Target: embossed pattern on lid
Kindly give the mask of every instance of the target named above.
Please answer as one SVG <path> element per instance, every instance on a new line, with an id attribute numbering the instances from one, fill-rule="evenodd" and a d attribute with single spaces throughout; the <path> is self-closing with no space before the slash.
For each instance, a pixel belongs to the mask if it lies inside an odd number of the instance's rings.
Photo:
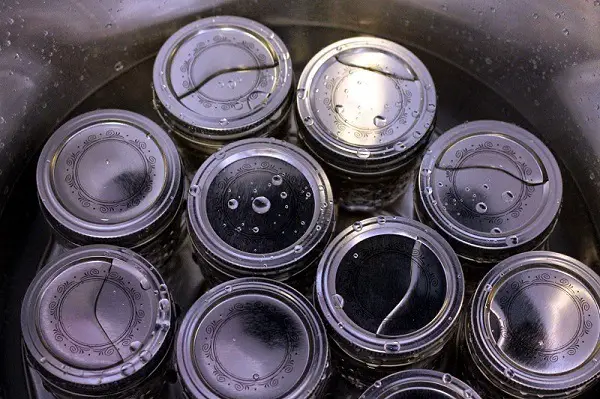
<path id="1" fill-rule="evenodd" d="M 41 270 L 29 287 L 24 299 L 21 312 L 21 325 L 24 341 L 30 357 L 30 361 L 51 383 L 82 394 L 107 390 L 113 392 L 117 383 L 126 388 L 124 381 L 130 381 L 147 376 L 164 357 L 172 337 L 170 333 L 173 314 L 170 295 L 161 277 L 151 265 L 138 255 L 127 249 L 102 245 L 80 247 L 68 252 L 55 262 Z"/>
<path id="2" fill-rule="evenodd" d="M 600 337 L 600 278 L 590 269 L 578 261 L 567 256 L 551 252 L 540 251 L 520 254 L 506 259 L 491 270 L 477 288 L 469 315 L 468 348 L 477 365 L 497 386 L 507 386 L 516 396 L 520 392 L 531 394 L 566 394 L 591 382 L 600 374 L 599 353 L 598 344 Z"/>
<path id="3" fill-rule="evenodd" d="M 562 187 L 561 172 L 553 155 L 543 143 L 530 133 L 514 125 L 496 121 L 477 121 L 463 124 L 449 130 L 433 143 L 423 158 L 418 179 L 418 205 L 422 208 L 420 218 L 431 221 L 450 241 L 460 255 L 468 258 L 473 250 L 484 250 L 490 259 L 500 260 L 515 251 L 535 248 L 537 244 L 548 236 L 557 218 L 562 200 Z"/>
<path id="4" fill-rule="evenodd" d="M 316 284 L 317 304 L 331 330 L 333 338 L 356 357 L 372 363 L 377 359 L 390 365 L 400 365 L 412 363 L 438 352 L 445 343 L 456 325 L 463 299 L 464 285 L 461 267 L 457 257 L 440 235 L 418 222 L 398 217 L 381 216 L 358 222 L 341 232 L 328 247 L 318 267 Z"/>
<path id="5" fill-rule="evenodd" d="M 361 395 L 359 399 L 481 399 L 478 393 L 466 384 L 449 374 L 445 374 L 437 371 L 421 369 L 413 369 L 392 374 L 376 382 Z"/>
<path id="6" fill-rule="evenodd" d="M 43 149 L 38 163 L 37 174 L 38 193 L 43 207 L 53 226 L 71 241 L 81 244 L 92 243 L 96 241 L 112 241 L 124 245 L 136 245 L 138 241 L 153 233 L 145 230 L 154 225 L 156 231 L 173 218 L 182 199 L 182 179 L 181 163 L 174 143 L 160 127 L 145 117 L 131 112 L 119 110 L 99 110 L 78 116 L 60 127 L 50 138 Z"/>
<path id="7" fill-rule="evenodd" d="M 379 173 L 383 164 L 393 168 L 405 163 L 407 158 L 425 143 L 433 127 L 436 107 L 436 94 L 432 78 L 423 63 L 407 49 L 391 41 L 372 37 L 357 37 L 336 42 L 317 53 L 306 66 L 298 83 L 297 107 L 300 120 L 305 129 L 304 136 L 307 145 L 334 168 L 353 172 Z"/>
<path id="8" fill-rule="evenodd" d="M 165 122 L 175 128 L 175 133 L 185 135 L 188 139 L 219 140 L 230 140 L 242 138 L 254 132 L 258 126 L 265 128 L 271 118 L 283 106 L 290 103 L 293 73 L 289 52 L 282 41 L 272 30 L 257 22 L 242 17 L 218 16 L 199 20 L 185 26 L 171 36 L 162 46 L 155 61 L 153 78 L 154 88 L 162 114 L 166 115 Z"/>
<path id="9" fill-rule="evenodd" d="M 177 337 L 177 364 L 185 391 L 193 398 L 254 398 L 258 399 L 291 398 L 309 398 L 326 383 L 328 363 L 328 345 L 324 326 L 307 300 L 300 294 L 284 284 L 260 278 L 244 278 L 222 284 L 205 293 L 187 313 Z"/>
<path id="10" fill-rule="evenodd" d="M 249 139 L 230 144 L 209 158 L 197 172 L 191 184 L 188 202 L 188 223 L 193 242 L 203 257 L 232 276 L 244 276 L 260 273 L 277 274 L 292 268 L 305 260 L 309 262 L 322 251 L 333 230 L 335 222 L 335 213 L 330 184 L 324 172 L 315 160 L 302 150 L 285 142 L 273 139 Z M 297 274 L 302 269 L 291 271 Z"/>

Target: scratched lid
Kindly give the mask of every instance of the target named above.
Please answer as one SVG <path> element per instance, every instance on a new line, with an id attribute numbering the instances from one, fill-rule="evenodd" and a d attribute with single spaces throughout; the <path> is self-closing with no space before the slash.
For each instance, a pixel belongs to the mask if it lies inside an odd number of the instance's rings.
<path id="1" fill-rule="evenodd" d="M 293 71 L 289 52 L 283 42 L 272 30 L 257 22 L 245 18 L 229 16 L 220 16 L 201 19 L 185 26 L 172 35 L 162 46 L 156 58 L 153 77 L 156 104 L 166 123 L 173 128 L 173 132 L 181 135 L 187 140 L 204 142 L 209 141 L 229 141 L 252 135 L 259 135 L 287 114 L 291 106 Z"/>
<path id="2" fill-rule="evenodd" d="M 82 246 L 65 254 L 55 262 L 44 267 L 30 285 L 23 301 L 21 312 L 21 326 L 24 340 L 32 365 L 52 384 L 80 394 L 108 392 L 136 383 L 150 374 L 165 357 L 166 350 L 171 346 L 173 316 L 171 298 L 167 288 L 158 272 L 144 259 L 130 250 L 105 245 Z"/>
<path id="3" fill-rule="evenodd" d="M 562 182 L 560 169 L 550 150 L 532 134 L 514 125 L 497 121 L 476 121 L 462 124 L 446 132 L 430 146 L 422 161 L 418 178 L 418 193 L 417 202 L 420 218 L 431 224 L 449 240 L 459 255 L 468 258 L 476 257 L 473 253 L 479 251 L 485 259 L 496 261 L 523 250 L 533 249 L 546 239 L 554 226 L 562 203 Z"/>

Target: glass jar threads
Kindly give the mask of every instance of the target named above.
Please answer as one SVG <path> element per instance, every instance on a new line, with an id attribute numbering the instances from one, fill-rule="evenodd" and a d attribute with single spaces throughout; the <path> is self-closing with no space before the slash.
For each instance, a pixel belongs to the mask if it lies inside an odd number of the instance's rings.
<path id="1" fill-rule="evenodd" d="M 411 180 L 423 149 L 433 129 L 436 110 L 436 94 L 433 81 L 426 67 L 415 55 L 405 48 L 387 40 L 371 37 L 356 37 L 337 42 L 323 49 L 312 58 L 305 68 L 298 83 L 297 108 L 301 139 L 310 152 L 322 163 L 335 182 L 334 191 L 342 206 L 351 210 L 372 210 L 392 202 L 402 194 Z"/>

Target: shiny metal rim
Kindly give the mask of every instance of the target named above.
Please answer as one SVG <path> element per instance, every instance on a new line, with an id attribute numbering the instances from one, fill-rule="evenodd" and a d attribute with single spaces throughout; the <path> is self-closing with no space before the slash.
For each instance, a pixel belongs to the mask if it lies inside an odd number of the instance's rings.
<path id="1" fill-rule="evenodd" d="M 497 348 L 491 335 L 485 315 L 486 308 L 497 291 L 497 287 L 512 276 L 522 271 L 532 269 L 532 265 L 545 265 L 570 274 L 587 286 L 596 301 L 596 307 L 600 302 L 600 277 L 584 264 L 568 256 L 548 251 L 534 251 L 515 255 L 501 262 L 488 273 L 480 283 L 473 297 L 469 317 L 471 329 L 467 332 L 472 340 L 468 346 L 472 356 L 483 366 L 490 371 L 489 377 L 495 380 L 502 381 L 504 385 L 512 385 L 518 391 L 528 390 L 532 394 L 542 394 L 546 392 L 563 392 L 567 393 L 590 382 L 600 374 L 600 364 L 598 357 L 598 348 L 594 353 L 581 367 L 568 372 L 545 376 L 539 373 L 529 372 L 512 361 Z"/>
<path id="2" fill-rule="evenodd" d="M 219 16 L 201 19 L 185 26 L 172 35 L 162 46 L 156 58 L 153 73 L 153 84 L 158 100 L 168 111 L 169 116 L 181 123 L 191 126 L 193 131 L 190 136 L 209 140 L 222 139 L 224 134 L 235 134 L 253 127 L 276 112 L 290 95 L 292 86 L 293 74 L 292 63 L 287 49 L 284 43 L 272 30 L 257 22 L 246 18 L 230 16 Z M 175 98 L 167 71 L 170 69 L 172 55 L 182 43 L 202 31 L 219 28 L 239 30 L 254 36 L 266 45 L 279 64 L 277 68 L 282 77 L 283 85 L 277 89 L 268 104 L 250 117 L 229 121 L 226 127 L 222 126 L 218 121 L 211 121 L 197 115 Z M 240 137 L 245 135 L 240 133 Z"/>
<path id="3" fill-rule="evenodd" d="M 47 213 L 61 228 L 66 230 L 73 235 L 77 242 L 77 236 L 95 239 L 116 239 L 140 233 L 170 213 L 174 200 L 182 200 L 181 192 L 182 188 L 182 170 L 181 163 L 177 149 L 171 138 L 155 123 L 143 116 L 132 112 L 121 110 L 100 110 L 83 114 L 62 125 L 51 137 L 43 148 L 38 162 L 36 176 L 40 200 Z M 60 202 L 54 191 L 51 181 L 52 163 L 55 155 L 60 149 L 66 140 L 83 128 L 108 121 L 114 121 L 127 124 L 143 131 L 154 138 L 162 151 L 166 172 L 166 180 L 163 185 L 163 189 L 156 201 L 148 210 L 140 215 L 125 222 L 107 225 L 84 221 L 70 213 Z"/>
<path id="4" fill-rule="evenodd" d="M 192 194 L 188 197 L 188 224 L 192 238 L 198 248 L 205 248 L 213 257 L 230 266 L 250 271 L 271 272 L 284 269 L 291 264 L 296 264 L 299 260 L 314 256 L 314 249 L 330 234 L 335 223 L 335 210 L 331 186 L 324 171 L 314 159 L 304 151 L 295 146 L 276 139 L 257 139 L 244 140 L 228 145 L 207 159 L 195 175 L 190 186 Z M 256 254 L 239 251 L 223 241 L 212 228 L 206 211 L 207 189 L 217 174 L 231 163 L 250 156 L 267 156 L 285 161 L 301 171 L 308 180 L 314 194 L 315 208 L 311 222 L 305 234 L 293 244 L 283 250 L 267 254 Z M 302 249 L 301 254 L 294 251 L 299 245 Z"/>
<path id="5" fill-rule="evenodd" d="M 379 217 L 367 219 L 343 230 L 329 245 L 318 266 L 315 288 L 317 298 L 316 302 L 328 325 L 340 339 L 343 346 L 350 345 L 367 351 L 377 356 L 393 357 L 418 356 L 423 353 L 435 352 L 439 345 L 443 345 L 447 341 L 443 338 L 451 333 L 458 322 L 458 316 L 462 307 L 464 292 L 464 281 L 460 262 L 450 246 L 439 234 L 418 222 L 400 217 L 390 216 L 379 216 Z M 437 256 L 443 266 L 447 285 L 444 305 L 436 317 L 426 326 L 415 332 L 392 338 L 379 338 L 374 333 L 364 330 L 355 323 L 340 309 L 336 308 L 332 298 L 336 294 L 335 279 L 339 263 L 345 254 L 359 241 L 366 238 L 386 234 L 391 234 L 405 236 L 421 242 Z M 392 351 L 386 349 L 390 342 L 399 346 L 398 350 Z"/>
<path id="6" fill-rule="evenodd" d="M 173 314 L 173 306 L 170 295 L 162 278 L 155 268 L 141 256 L 127 249 L 106 245 L 90 245 L 77 248 L 68 252 L 57 261 L 44 267 L 37 275 L 29 287 L 23 300 L 21 312 L 21 328 L 25 345 L 32 360 L 37 367 L 61 381 L 65 381 L 80 387 L 87 387 L 91 389 L 119 382 L 126 379 L 145 368 L 146 364 L 151 364 L 164 347 L 171 344 L 167 339 L 172 328 Z M 39 309 L 38 301 L 42 292 L 56 277 L 73 266 L 94 258 L 111 259 L 117 259 L 129 264 L 147 277 L 148 282 L 157 293 L 156 308 L 145 310 L 155 315 L 157 324 L 161 326 L 126 363 L 131 367 L 125 375 L 121 368 L 126 364 L 119 364 L 113 367 L 96 370 L 80 369 L 65 364 L 50 353 L 42 341 L 37 324 L 37 316 Z M 160 310 L 158 305 L 159 299 L 167 299 L 170 303 L 169 308 Z M 142 353 L 148 353 L 152 358 L 143 358 Z"/>
<path id="7" fill-rule="evenodd" d="M 492 251 L 496 251 L 524 246 L 536 240 L 544 241 L 551 229 L 558 216 L 562 202 L 562 193 L 563 189 L 560 169 L 554 157 L 548 148 L 534 135 L 515 125 L 497 121 L 475 121 L 456 126 L 445 133 L 431 145 L 422 160 L 418 176 L 417 189 L 419 193 L 418 200 L 423 207 L 428 218 L 448 237 L 470 247 Z M 434 203 L 433 197 L 427 194 L 426 188 L 432 186 L 430 174 L 424 172 L 434 170 L 439 156 L 444 152 L 447 147 L 464 138 L 479 134 L 495 134 L 504 135 L 520 143 L 525 148 L 529 148 L 546 172 L 548 176 L 548 181 L 553 182 L 545 201 L 541 206 L 535 223 L 525 226 L 519 231 L 508 234 L 501 234 L 470 233 L 445 216 L 441 210 L 440 202 Z M 519 244 L 512 244 L 511 241 L 515 236 Z"/>
<path id="8" fill-rule="evenodd" d="M 213 288 L 200 297 L 187 312 L 178 332 L 176 344 L 176 361 L 181 380 L 186 390 L 195 398 L 218 398 L 206 384 L 198 373 L 193 356 L 193 343 L 197 328 L 206 313 L 223 301 L 238 295 L 251 294 L 259 294 L 274 298 L 289 306 L 298 313 L 312 340 L 310 362 L 306 373 L 287 398 L 309 398 L 314 391 L 319 385 L 329 365 L 329 348 L 325 328 L 312 305 L 297 291 L 285 284 L 264 278 L 242 278 L 223 283 Z"/>

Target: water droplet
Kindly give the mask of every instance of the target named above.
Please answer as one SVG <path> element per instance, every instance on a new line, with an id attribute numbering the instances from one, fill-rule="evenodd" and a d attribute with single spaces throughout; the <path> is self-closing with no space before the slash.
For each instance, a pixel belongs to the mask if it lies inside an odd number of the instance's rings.
<path id="1" fill-rule="evenodd" d="M 253 374 L 253 376 L 252 376 L 254 380 L 259 380 L 260 377 L 259 374 L 255 374 L 257 373 Z"/>
<path id="2" fill-rule="evenodd" d="M 298 89 L 297 93 L 297 97 L 300 99 L 304 99 L 306 95 L 306 90 L 304 89 Z"/>
<path id="3" fill-rule="evenodd" d="M 228 125 L 229 121 L 228 122 L 227 118 L 223 118 L 219 120 L 219 124 L 222 126 L 224 126 Z"/>
<path id="4" fill-rule="evenodd" d="M 190 196 L 197 196 L 200 190 L 199 186 L 195 185 L 191 185 L 188 191 Z"/>
<path id="5" fill-rule="evenodd" d="M 301 245 L 296 245 L 294 248 L 294 252 L 297 253 L 299 253 L 303 251 L 303 246 Z"/>
<path id="6" fill-rule="evenodd" d="M 375 116 L 373 120 L 373 124 L 378 127 L 383 127 L 385 126 L 387 121 L 385 117 L 378 115 L 376 116 Z"/>
<path id="7" fill-rule="evenodd" d="M 514 376 L 514 370 L 513 370 L 509 368 L 508 368 L 506 369 L 505 370 L 505 374 L 507 377 L 512 379 Z"/>
<path id="8" fill-rule="evenodd" d="M 276 186 L 278 186 L 282 184 L 283 180 L 283 178 L 279 175 L 274 175 L 272 178 L 272 184 Z"/>
<path id="9" fill-rule="evenodd" d="M 368 158 L 370 155 L 371 154 L 369 150 L 367 149 L 358 149 L 356 153 L 359 158 L 364 159 Z"/>
<path id="10" fill-rule="evenodd" d="M 356 259 L 360 256 L 359 255 L 358 253 L 354 253 L 353 256 L 354 259 Z"/>
<path id="11" fill-rule="evenodd" d="M 139 341 L 132 341 L 129 347 L 132 352 L 134 352 L 140 349 L 142 345 L 143 344 Z"/>
<path id="12" fill-rule="evenodd" d="M 339 114 L 343 113 L 344 109 L 344 106 L 340 104 L 336 104 L 334 108 L 335 112 Z"/>
<path id="13" fill-rule="evenodd" d="M 504 191 L 501 196 L 504 201 L 508 203 L 513 202 L 515 197 L 513 193 L 510 191 Z"/>
<path id="14" fill-rule="evenodd" d="M 238 208 L 239 204 L 237 200 L 232 198 L 233 199 L 228 200 L 228 208 L 232 210 L 234 210 Z"/>
<path id="15" fill-rule="evenodd" d="M 400 142 L 394 145 L 394 149 L 397 151 L 404 151 L 406 149 L 406 145 L 404 143 Z"/>
<path id="16" fill-rule="evenodd" d="M 344 326 L 342 322 L 338 322 L 338 326 L 341 330 L 342 328 L 343 330 Z"/>
<path id="17" fill-rule="evenodd" d="M 150 287 L 150 283 L 146 278 L 142 278 L 140 281 L 140 285 L 143 290 L 148 290 Z"/>
<path id="18" fill-rule="evenodd" d="M 105 28 L 108 29 L 112 28 L 113 24 L 112 26 L 112 23 L 109 23 L 105 25 Z"/>
<path id="19" fill-rule="evenodd" d="M 283 199 L 286 199 L 288 196 L 287 192 L 284 191 L 280 193 L 280 197 Z"/>
<path id="20" fill-rule="evenodd" d="M 228 286 L 225 286 L 224 290 L 228 293 L 232 292 L 232 286 L 230 285 L 226 285 Z"/>
<path id="21" fill-rule="evenodd" d="M 124 66 L 123 62 L 119 61 L 114 65 L 114 70 L 118 72 L 122 70 L 123 70 Z"/>
<path id="22" fill-rule="evenodd" d="M 484 291 L 488 292 L 492 290 L 492 285 L 490 284 L 486 284 L 484 287 Z"/>
<path id="23" fill-rule="evenodd" d="M 444 374 L 442 378 L 443 382 L 448 384 L 449 383 L 452 381 L 452 376 L 448 374 Z"/>
<path id="24" fill-rule="evenodd" d="M 413 110 L 411 114 L 413 117 L 417 117 L 419 115 L 419 111 L 417 110 L 414 110 L 414 112 Z"/>
<path id="25" fill-rule="evenodd" d="M 256 227 L 256 226 L 252 228 L 252 230 L 254 233 L 258 233 L 259 231 L 259 227 Z"/>
<path id="26" fill-rule="evenodd" d="M 342 309 L 344 305 L 344 300 L 342 296 L 338 294 L 334 294 L 332 298 L 333 303 L 335 308 L 340 309 Z"/>
<path id="27" fill-rule="evenodd" d="M 160 284 L 159 287 L 159 291 L 165 293 L 163 292 L 167 292 L 168 288 L 167 288 L 166 284 Z"/>
<path id="28" fill-rule="evenodd" d="M 506 238 L 506 244 L 510 246 L 512 246 L 517 245 L 519 241 L 518 237 L 513 235 Z"/>
<path id="29" fill-rule="evenodd" d="M 362 222 L 358 221 L 354 223 L 353 224 L 353 229 L 356 231 L 358 231 L 362 230 L 363 224 L 362 226 Z"/>
<path id="30" fill-rule="evenodd" d="M 569 31 L 567 28 L 564 28 L 562 31 L 565 36 L 568 36 L 570 32 Z"/>
<path id="31" fill-rule="evenodd" d="M 491 233 L 496 234 L 501 234 L 502 232 L 502 231 L 499 227 L 495 227 L 491 229 Z"/>
<path id="32" fill-rule="evenodd" d="M 237 84 L 235 80 L 229 80 L 227 84 L 228 87 L 232 89 L 234 89 L 235 88 Z"/>
<path id="33" fill-rule="evenodd" d="M 464 391 L 464 395 L 465 399 L 472 399 L 473 397 L 473 391 L 469 389 L 468 389 Z"/>
<path id="34" fill-rule="evenodd" d="M 386 218 L 383 216 L 378 216 L 377 219 L 378 224 L 382 225 L 386 223 Z"/>
<path id="35" fill-rule="evenodd" d="M 380 388 L 382 385 L 383 384 L 379 381 L 376 381 L 374 384 L 374 385 L 376 388 Z"/>
<path id="36" fill-rule="evenodd" d="M 424 188 L 426 189 L 424 190 L 426 195 L 432 195 L 433 191 L 432 187 L 428 187 L 430 186 Z"/>
<path id="37" fill-rule="evenodd" d="M 391 342 L 388 342 L 384 344 L 384 349 L 387 353 L 388 352 L 394 353 L 399 351 L 401 347 L 399 343 L 395 341 Z"/>
<path id="38" fill-rule="evenodd" d="M 309 126 L 313 125 L 314 122 L 312 118 L 313 117 L 307 116 L 303 118 L 303 120 L 306 126 Z"/>
<path id="39" fill-rule="evenodd" d="M 13 18 L 8 18 L 8 21 L 9 25 L 13 25 L 15 21 L 14 20 Z"/>
<path id="40" fill-rule="evenodd" d="M 166 311 L 170 310 L 170 308 L 171 304 L 169 300 L 165 298 L 164 298 L 159 301 L 159 309 L 162 311 Z"/>
<path id="41" fill-rule="evenodd" d="M 151 360 L 152 356 L 150 352 L 146 350 L 142 350 L 140 353 L 140 360 L 145 363 L 146 363 Z"/>
<path id="42" fill-rule="evenodd" d="M 486 213 L 488 209 L 487 204 L 483 202 L 478 202 L 480 203 L 477 203 L 475 208 L 478 213 L 482 214 Z"/>
<path id="43" fill-rule="evenodd" d="M 46 358 L 45 357 L 41 357 L 39 360 L 39 362 L 43 364 L 44 363 L 46 362 Z"/>
<path id="44" fill-rule="evenodd" d="M 135 370 L 133 366 L 131 364 L 127 363 L 121 367 L 121 372 L 126 376 L 132 375 Z"/>
<path id="45" fill-rule="evenodd" d="M 263 214 L 269 211 L 271 206 L 270 200 L 263 196 L 262 196 L 255 198 L 252 202 L 252 208 L 255 212 L 259 214 Z"/>
<path id="46" fill-rule="evenodd" d="M 533 13 L 532 15 L 533 19 L 537 19 L 536 20 L 540 17 L 539 16 L 537 13 Z"/>

